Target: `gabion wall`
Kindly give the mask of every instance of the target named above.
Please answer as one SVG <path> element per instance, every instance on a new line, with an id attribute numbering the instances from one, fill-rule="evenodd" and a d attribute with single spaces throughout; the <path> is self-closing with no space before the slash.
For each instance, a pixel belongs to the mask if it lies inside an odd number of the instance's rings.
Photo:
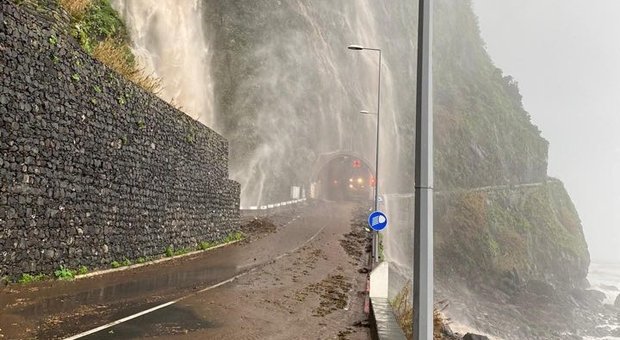
<path id="1" fill-rule="evenodd" d="M 17 276 L 23 273 L 49 273 L 63 265 L 73 268 L 80 266 L 101 267 L 111 262 L 161 254 L 170 245 L 176 249 L 196 247 L 199 242 L 220 239 L 239 227 L 239 184 L 228 179 L 228 144 L 224 138 L 151 94 L 144 91 L 85 54 L 67 32 L 41 15 L 3 0 L 0 7 L 0 276 Z"/>

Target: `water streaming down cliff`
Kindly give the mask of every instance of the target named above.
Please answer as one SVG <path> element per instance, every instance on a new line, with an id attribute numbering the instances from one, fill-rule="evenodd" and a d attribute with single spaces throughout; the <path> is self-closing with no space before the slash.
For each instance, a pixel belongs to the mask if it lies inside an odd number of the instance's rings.
<path id="1" fill-rule="evenodd" d="M 343 3 L 310 3 L 306 1 L 249 1 L 233 3 L 229 1 L 133 1 L 115 0 L 114 5 L 126 20 L 135 51 L 142 63 L 162 79 L 164 87 L 161 97 L 182 107 L 187 113 L 220 132 L 229 140 L 231 149 L 231 177 L 241 183 L 243 206 L 260 205 L 289 199 L 290 186 L 303 186 L 308 189 L 310 170 L 320 155 L 336 151 L 355 151 L 371 161 L 375 158 L 374 136 L 376 125 L 375 116 L 361 116 L 360 110 L 376 111 L 378 55 L 372 51 L 356 52 L 347 50 L 347 45 L 356 43 L 384 49 L 384 61 L 382 67 L 381 150 L 391 150 L 381 153 L 382 170 L 388 172 L 390 167 L 399 163 L 402 124 L 399 115 L 412 113 L 397 109 L 391 63 L 400 53 L 389 54 L 389 41 L 410 40 L 405 35 L 387 34 L 384 23 L 403 5 L 389 6 L 368 0 Z M 389 185 L 382 176 L 379 186 Z M 405 68 L 397 71 L 404 74 L 410 71 Z M 399 182 L 391 175 L 391 183 Z"/>
<path id="2" fill-rule="evenodd" d="M 415 1 L 338 1 L 214 0 L 174 2 L 117 0 L 116 5 L 127 19 L 136 49 L 164 80 L 188 74 L 192 88 L 210 99 L 201 120 L 225 136 L 230 144 L 230 176 L 241 184 L 242 207 L 289 200 L 290 186 L 308 186 L 317 158 L 338 151 L 359 154 L 366 160 L 375 160 L 375 116 L 359 115 L 359 110 L 376 111 L 377 54 L 370 51 L 348 51 L 346 45 L 357 44 L 383 49 L 380 166 L 380 192 L 386 194 L 385 207 L 392 223 L 385 234 L 386 258 L 401 269 L 411 268 L 412 252 L 409 236 L 413 219 L 413 161 L 415 86 Z M 495 67 L 487 54 L 469 1 L 436 1 L 434 71 L 436 189 L 445 191 L 438 199 L 435 249 L 439 281 L 450 282 L 454 275 L 483 277 L 496 284 L 511 279 L 525 280 L 538 279 L 569 287 L 577 286 L 587 271 L 588 256 L 578 216 L 561 184 L 547 185 L 546 165 L 547 145 L 523 108 L 517 84 Z M 182 24 L 192 23 L 201 35 L 170 35 Z M 389 287 L 393 297 L 412 274 L 402 269 L 396 287 Z M 199 55 L 200 72 L 191 62 L 171 63 L 188 54 Z M 540 187 L 520 190 L 509 185 L 523 183 L 541 183 Z M 502 186 L 502 190 L 482 192 L 472 188 Z M 187 109 L 192 106 L 179 95 L 176 103 Z"/>
<path id="3" fill-rule="evenodd" d="M 385 42 L 377 30 L 378 18 L 387 14 L 370 1 L 359 1 L 344 3 L 312 3 L 305 1 L 265 2 L 233 4 L 221 1 L 210 1 L 208 6 L 210 29 L 214 35 L 214 66 L 215 92 L 218 114 L 218 126 L 231 143 L 231 176 L 242 184 L 242 204 L 247 206 L 286 200 L 291 185 L 307 186 L 314 163 L 320 155 L 336 151 L 355 151 L 371 161 L 375 158 L 374 136 L 376 125 L 375 116 L 361 116 L 358 110 L 376 111 L 378 55 L 372 51 L 356 52 L 347 50 L 347 45 L 357 43 L 386 49 Z M 401 153 L 396 150 L 399 131 L 395 129 L 397 119 L 393 98 L 394 94 L 390 58 L 385 58 L 383 65 L 383 104 L 381 108 L 381 150 L 391 150 L 381 154 L 383 164 L 394 164 Z"/>
<path id="4" fill-rule="evenodd" d="M 321 155 L 338 152 L 359 154 L 374 166 L 375 149 L 376 115 L 360 115 L 359 110 L 377 111 L 378 53 L 371 51 L 351 51 L 346 48 L 352 43 L 382 49 L 380 174 L 379 187 L 381 193 L 411 192 L 413 187 L 413 142 L 415 55 L 415 22 L 411 20 L 416 8 L 409 0 L 386 3 L 369 0 L 343 2 L 273 1 L 241 1 L 207 0 L 198 4 L 194 1 L 178 2 L 165 1 L 159 2 L 116 0 L 116 6 L 127 20 L 136 52 L 159 74 L 170 92 L 183 75 L 193 75 L 188 83 L 204 92 L 204 97 L 214 96 L 214 113 L 203 114 L 208 125 L 224 135 L 230 142 L 230 176 L 241 184 L 241 206 L 245 207 L 288 200 L 291 185 L 308 187 L 315 163 Z M 212 58 L 203 79 L 198 79 L 195 62 L 176 63 L 177 56 L 204 53 L 205 48 L 195 46 L 209 46 L 213 54 L 202 58 Z M 400 203 L 400 208 L 387 213 L 396 221 L 411 221 L 412 210 Z M 387 248 L 394 261 L 406 261 L 408 254 L 395 255 L 389 236 L 386 240 Z M 192 23 L 202 35 L 176 34 L 175 30 L 184 32 Z M 191 107 L 191 98 L 179 96 L 176 103 L 184 107 Z M 397 240 L 408 227 L 404 223 Z"/>
<path id="5" fill-rule="evenodd" d="M 213 105 L 212 84 L 209 71 L 210 53 L 204 33 L 202 16 L 203 10 L 203 2 L 199 0 L 185 0 L 181 1 L 171 0 L 113 0 L 112 4 L 125 21 L 131 37 L 133 51 L 139 62 L 145 69 L 146 73 L 153 75 L 161 80 L 161 88 L 160 97 L 178 107 L 192 117 L 207 125 L 213 122 Z"/>

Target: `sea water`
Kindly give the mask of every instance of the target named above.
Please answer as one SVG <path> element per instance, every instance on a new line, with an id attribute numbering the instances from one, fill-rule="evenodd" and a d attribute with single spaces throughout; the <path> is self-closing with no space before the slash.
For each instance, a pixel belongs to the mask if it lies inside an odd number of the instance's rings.
<path id="1" fill-rule="evenodd" d="M 603 303 L 613 305 L 620 292 L 620 263 L 612 264 L 613 263 L 591 262 L 588 277 L 592 289 L 605 293 L 606 297 Z"/>
<path id="2" fill-rule="evenodd" d="M 613 305 L 616 299 L 620 294 L 620 263 L 591 262 L 589 270 L 588 279 L 590 283 L 590 288 L 605 293 L 606 297 L 603 303 Z M 610 330 L 613 333 L 620 328 L 620 324 L 614 319 L 608 320 L 608 324 L 600 325 L 601 328 Z M 620 337 L 609 336 L 601 338 L 591 337 L 584 337 L 584 340 L 620 340 Z"/>

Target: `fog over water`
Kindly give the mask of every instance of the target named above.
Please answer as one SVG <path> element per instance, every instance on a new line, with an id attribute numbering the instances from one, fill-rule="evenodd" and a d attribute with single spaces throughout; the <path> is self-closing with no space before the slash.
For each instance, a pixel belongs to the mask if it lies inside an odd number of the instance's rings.
<path id="1" fill-rule="evenodd" d="M 585 234 L 593 261 L 606 262 L 620 262 L 620 178 L 620 74 L 620 22 L 617 17 L 620 12 L 620 0 L 579 1 L 575 0 L 474 0 L 474 8 L 478 16 L 482 35 L 487 44 L 487 50 L 498 67 L 515 78 L 519 83 L 524 105 L 550 144 L 549 157 L 549 174 L 563 180 L 574 202 L 582 220 Z"/>

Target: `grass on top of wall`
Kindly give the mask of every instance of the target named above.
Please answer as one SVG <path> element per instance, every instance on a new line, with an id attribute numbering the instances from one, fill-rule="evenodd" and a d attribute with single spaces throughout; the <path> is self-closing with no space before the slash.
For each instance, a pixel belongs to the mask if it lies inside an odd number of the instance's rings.
<path id="1" fill-rule="evenodd" d="M 125 25 L 117 11 L 113 9 L 109 0 L 58 0 L 59 4 L 71 17 L 71 34 L 80 44 L 84 50 L 102 63 L 149 92 L 157 93 L 161 90 L 159 79 L 145 73 L 144 69 L 137 63 L 131 50 L 129 36 Z"/>

